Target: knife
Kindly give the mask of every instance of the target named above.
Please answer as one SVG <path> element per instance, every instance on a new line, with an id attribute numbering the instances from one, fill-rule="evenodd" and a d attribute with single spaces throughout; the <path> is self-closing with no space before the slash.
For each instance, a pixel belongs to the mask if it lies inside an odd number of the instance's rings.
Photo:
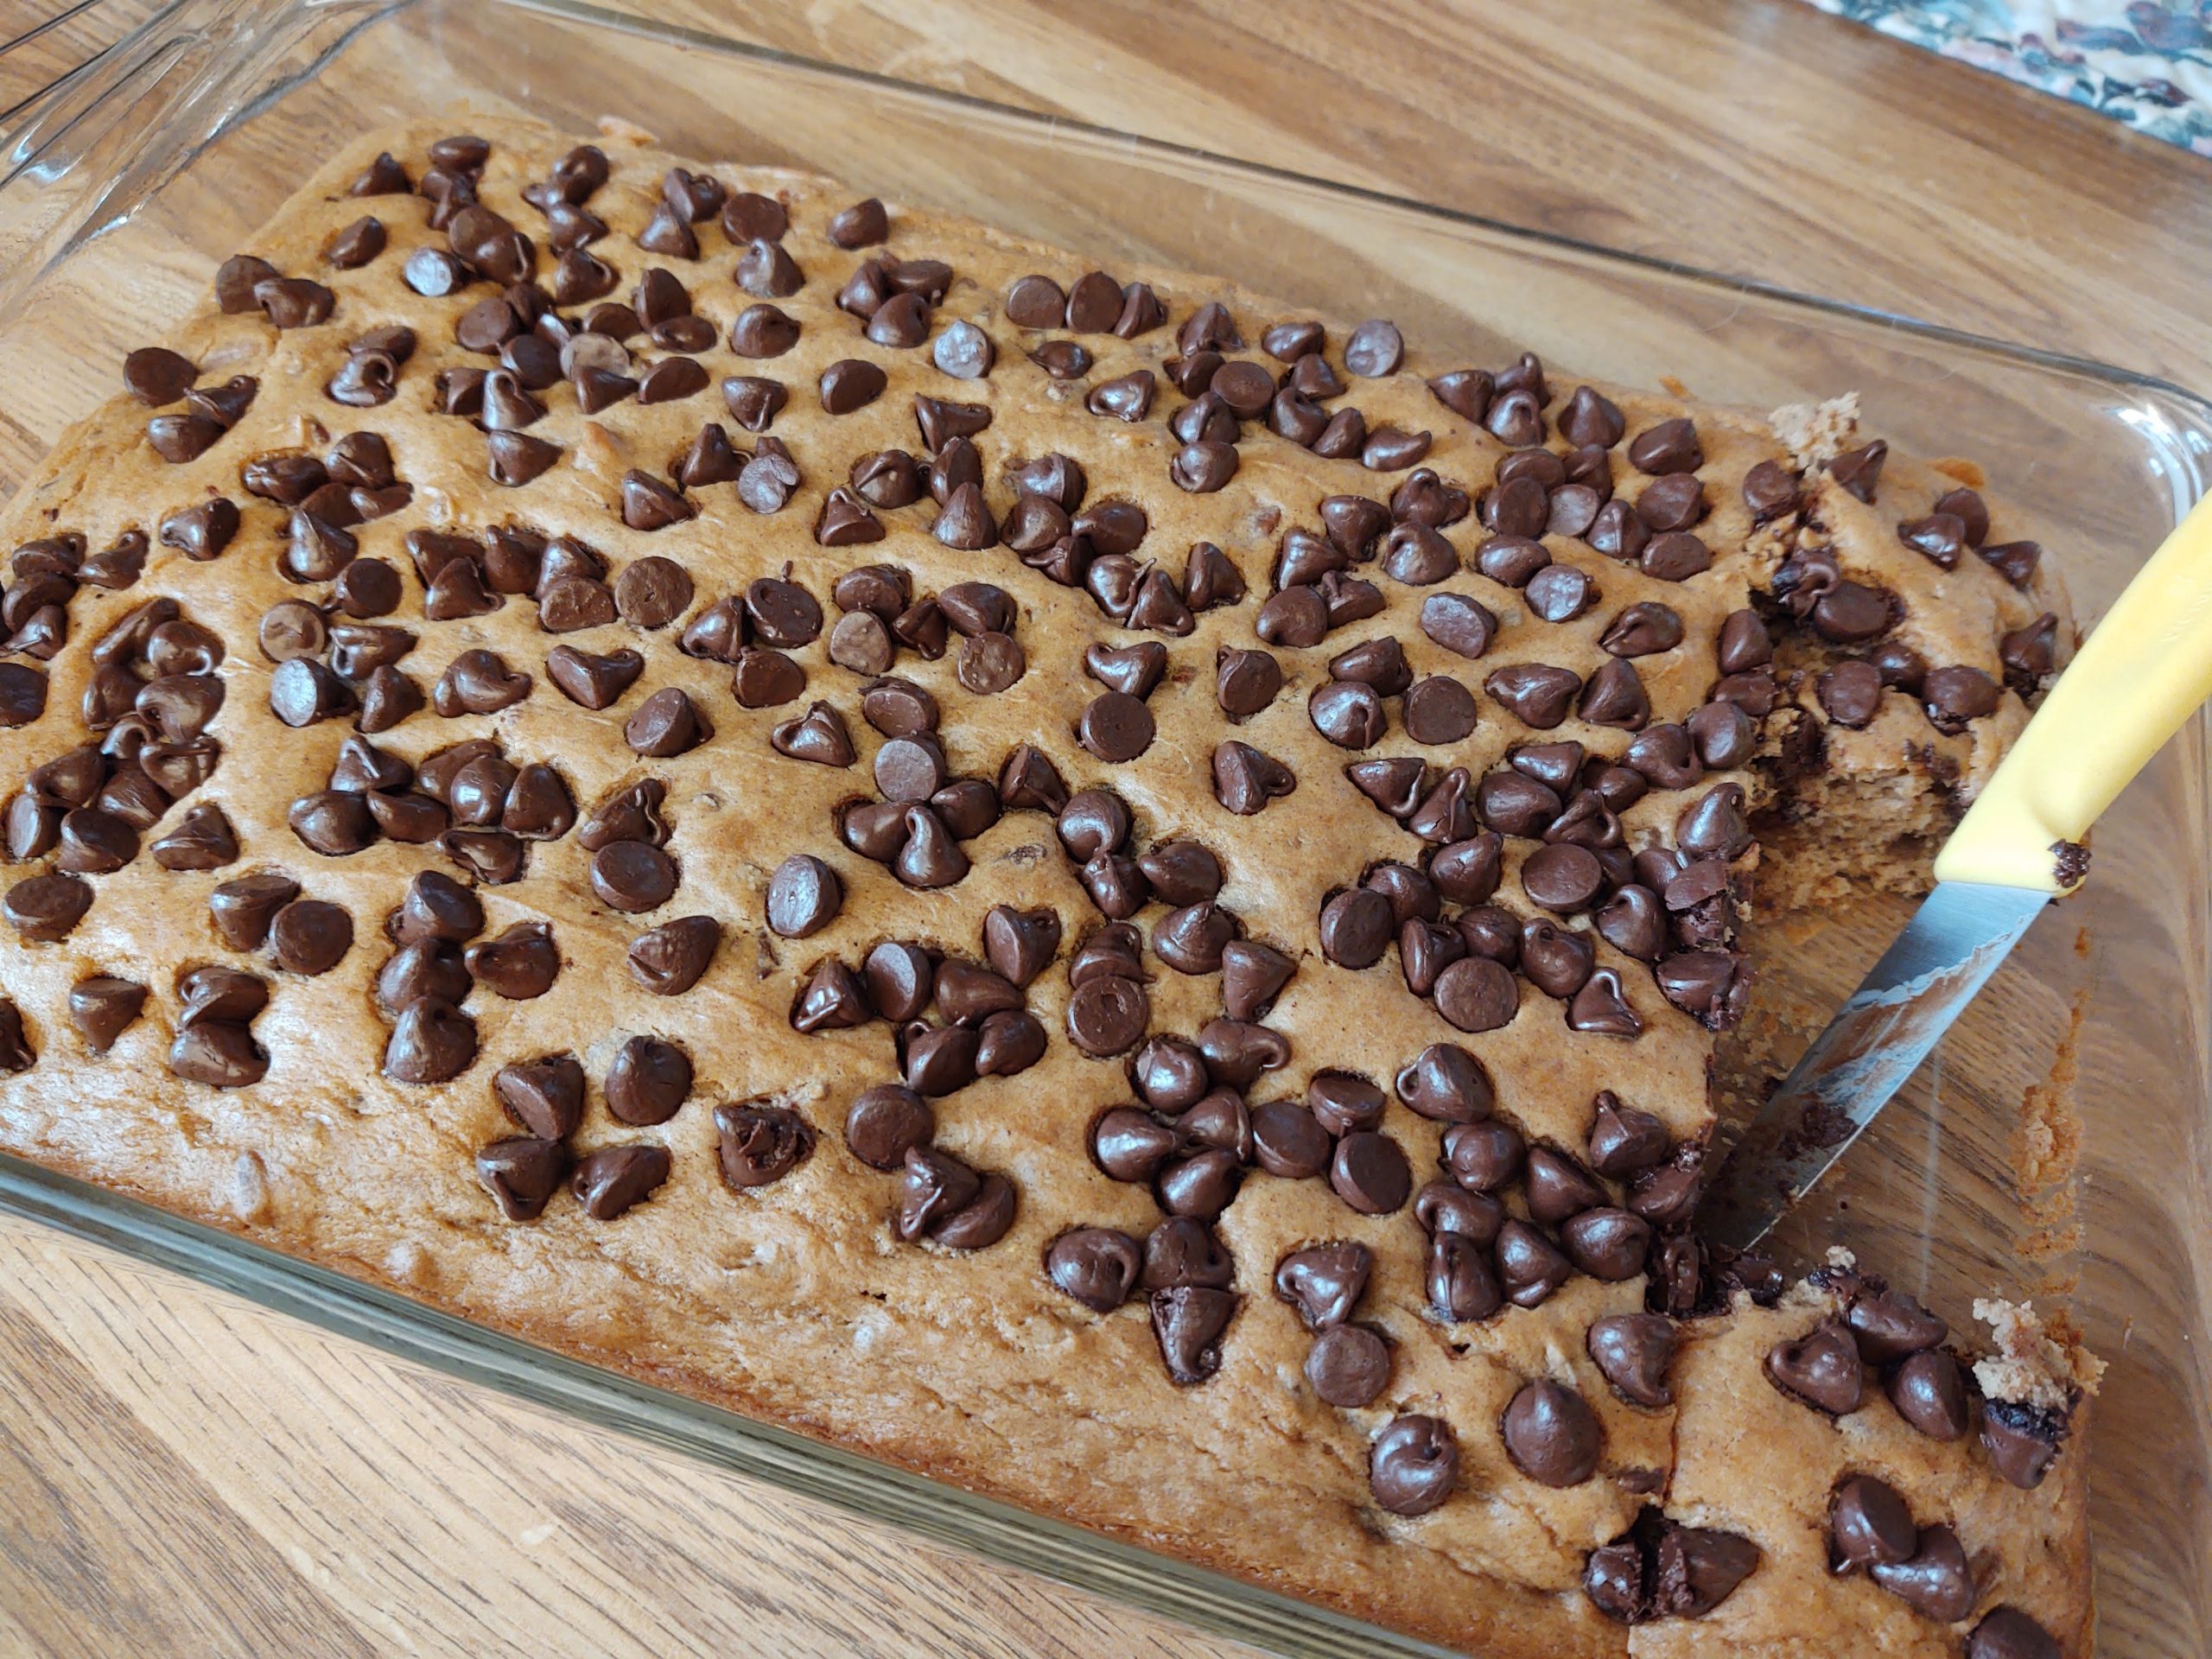
<path id="1" fill-rule="evenodd" d="M 2049 904 L 2078 888 L 2088 864 L 2083 841 L 2092 823 L 2212 693 L 2212 496 L 2200 500 L 2133 578 L 2063 673 L 1935 860 L 1936 888 L 1747 1128 L 1709 1188 L 1697 1222 L 1707 1243 L 1742 1252 L 1758 1243 L 1873 1121 Z"/>

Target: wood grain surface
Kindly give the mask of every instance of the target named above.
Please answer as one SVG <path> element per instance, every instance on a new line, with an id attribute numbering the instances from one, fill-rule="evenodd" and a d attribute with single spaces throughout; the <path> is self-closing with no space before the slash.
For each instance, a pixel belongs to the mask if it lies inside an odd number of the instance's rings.
<path id="1" fill-rule="evenodd" d="M 734 32 L 814 55 L 1402 193 L 1497 218 L 1757 277 L 2212 386 L 2202 274 L 2212 245 L 2212 169 L 2086 112 L 1789 4 L 1749 0 L 1370 0 L 1309 5 L 1084 0 L 830 0 L 804 7 L 734 8 L 715 0 L 617 0 L 639 15 Z M 10 1655 L 590 1655 L 1225 1656 L 1246 1650 L 1007 1569 L 992 1567 L 447 1379 L 23 1223 L 0 1220 L 0 1653 Z M 0 60 L 0 112 L 66 65 L 63 41 L 110 39 L 89 16 Z M 0 41 L 65 9 L 0 0 Z"/>

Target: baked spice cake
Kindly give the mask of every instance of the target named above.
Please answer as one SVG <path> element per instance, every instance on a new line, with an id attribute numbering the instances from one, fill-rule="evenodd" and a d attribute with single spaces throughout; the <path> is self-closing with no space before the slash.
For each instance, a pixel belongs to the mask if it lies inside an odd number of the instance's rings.
<path id="1" fill-rule="evenodd" d="M 1764 1260 L 1713 1260 L 1694 1236 L 1713 1046 L 1751 999 L 1740 918 L 1866 882 L 1906 885 L 2018 730 L 2072 639 L 2061 590 L 2005 505 L 1865 432 L 1848 398 L 1764 418 L 1567 377 L 1529 355 L 1480 365 L 1178 272 L 1123 270 L 790 173 L 681 163 L 637 143 L 505 125 L 378 134 L 335 160 L 214 276 L 213 304 L 124 364 L 124 392 L 68 435 L 7 515 L 0 771 L 7 792 L 0 1145 L 632 1375 L 1492 1658 L 1704 1652 L 2082 1656 L 2091 1643 L 2082 1424 L 2097 1364 L 2027 1309 L 1989 1303 L 1983 1343 L 1841 1255 L 1795 1285 Z"/>

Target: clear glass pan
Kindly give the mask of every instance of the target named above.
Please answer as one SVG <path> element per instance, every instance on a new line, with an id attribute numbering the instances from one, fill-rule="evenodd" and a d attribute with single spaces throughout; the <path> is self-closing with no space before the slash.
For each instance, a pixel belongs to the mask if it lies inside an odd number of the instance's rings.
<path id="1" fill-rule="evenodd" d="M 1872 430 L 1924 455 L 1968 455 L 2031 518 L 2092 620 L 2190 503 L 2212 470 L 2212 406 L 2176 387 L 2118 371 L 1576 245 L 1277 171 L 885 80 L 555 0 L 179 0 L 54 88 L 14 131 L 0 176 L 0 490 L 19 486 L 61 429 L 109 394 L 115 362 L 190 308 L 213 270 L 282 200 L 305 167 L 368 125 L 400 118 L 522 113 L 576 130 L 614 116 L 699 157 L 808 167 L 884 196 L 977 217 L 1114 262 L 1145 259 L 1232 274 L 1252 289 L 1336 316 L 1386 315 L 1478 363 L 1532 348 L 1548 360 L 1628 383 L 1677 376 L 1695 396 L 1758 408 L 1857 389 Z M 1788 1236 L 1797 1251 L 1840 1238 L 1929 1300 L 1955 1310 L 1993 1289 L 2064 1299 L 2111 1366 L 2092 1440 L 2101 1652 L 2124 1659 L 2212 1653 L 2212 1381 L 2204 1371 L 2212 1306 L 2204 1245 L 2212 1204 L 2212 839 L 2202 722 L 2174 743 L 2100 827 L 2090 889 L 2045 920 Z M 1287 1654 L 1433 1650 L 533 1348 L 378 1289 L 10 1159 L 0 1159 L 0 1205 L 431 1364 L 747 1473 Z M 1785 1065 L 1901 921 L 1904 906 L 1875 901 L 1769 933 L 1763 1014 L 1729 1058 L 1723 1086 L 1738 1095 Z"/>

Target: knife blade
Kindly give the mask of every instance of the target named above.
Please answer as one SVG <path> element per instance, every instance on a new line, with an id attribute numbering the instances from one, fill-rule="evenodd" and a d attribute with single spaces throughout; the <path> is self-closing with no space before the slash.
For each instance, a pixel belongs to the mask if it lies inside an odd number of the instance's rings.
<path id="1" fill-rule="evenodd" d="M 1724 1165 L 1702 1205 L 1698 1225 L 1708 1242 L 1743 1251 L 1756 1244 L 1847 1150 L 1910 1076 L 2052 899 L 2050 892 L 1952 880 L 1940 882 L 1747 1128 Z"/>
<path id="2" fill-rule="evenodd" d="M 1756 1243 L 1849 1147 L 1917 1066 L 2049 902 L 2080 887 L 2089 862 L 2084 840 L 2096 818 L 2212 694 L 2212 494 L 2200 499 L 2133 578 L 2049 690 L 1934 861 L 1937 887 L 1763 1109 L 1716 1176 L 1697 1219 L 1707 1243 L 1742 1249 Z"/>

